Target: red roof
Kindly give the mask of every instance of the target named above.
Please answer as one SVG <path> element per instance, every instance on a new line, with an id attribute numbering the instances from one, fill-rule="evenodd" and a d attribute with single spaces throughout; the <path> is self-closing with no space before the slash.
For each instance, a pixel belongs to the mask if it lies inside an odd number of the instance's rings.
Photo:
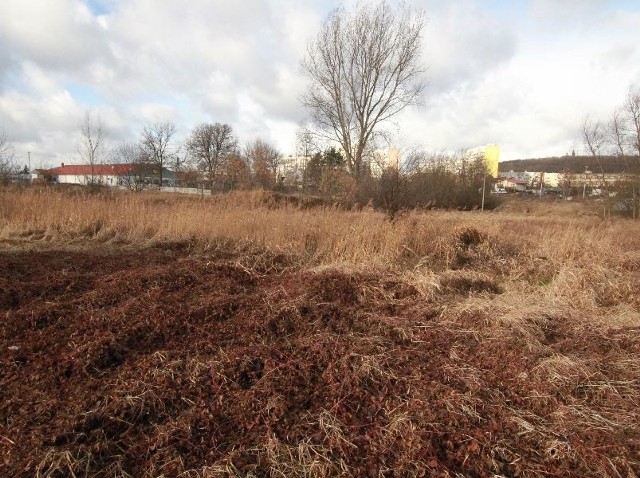
<path id="1" fill-rule="evenodd" d="M 44 171 L 46 174 L 57 175 L 119 175 L 131 172 L 135 169 L 136 165 L 134 164 L 114 164 L 84 165 L 63 165 L 61 166 Z"/>
<path id="2" fill-rule="evenodd" d="M 513 184 L 525 185 L 528 183 L 527 182 L 516 178 L 508 177 L 499 177 L 498 176 L 497 181 L 505 182 L 509 182 Z"/>

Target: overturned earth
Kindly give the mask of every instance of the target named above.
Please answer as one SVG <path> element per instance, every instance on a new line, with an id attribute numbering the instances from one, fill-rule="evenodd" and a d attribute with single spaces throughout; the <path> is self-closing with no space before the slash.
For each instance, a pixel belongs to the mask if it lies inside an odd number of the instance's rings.
<path id="1" fill-rule="evenodd" d="M 620 357 L 638 357 L 640 342 L 637 330 L 576 327 L 564 316 L 530 317 L 526 333 L 496 333 L 490 311 L 450 311 L 453 304 L 472 293 L 490 298 L 501 293 L 500 283 L 443 275 L 429 295 L 399 273 L 331 268 L 306 269 L 288 265 L 285 257 L 239 257 L 221 250 L 195 253 L 187 247 L 6 252 L 0 254 L 0 475 L 20 477 L 105 476 L 481 476 L 640 476 L 637 386 L 636 368 L 606 367 Z M 599 376 L 584 376 L 557 357 L 589 358 Z"/>

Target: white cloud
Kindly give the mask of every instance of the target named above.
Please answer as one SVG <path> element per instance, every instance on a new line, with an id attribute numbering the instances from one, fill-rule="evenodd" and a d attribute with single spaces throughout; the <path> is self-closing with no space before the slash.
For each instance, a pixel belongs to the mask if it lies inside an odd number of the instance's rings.
<path id="1" fill-rule="evenodd" d="M 286 154 L 293 149 L 295 129 L 306 114 L 297 100 L 306 87 L 299 66 L 308 41 L 315 36 L 325 16 L 341 0 L 251 0 L 235 2 L 204 0 L 90 0 L 4 0 L 0 17 L 0 123 L 20 151 L 28 148 L 65 157 L 75 154 L 78 125 L 84 111 L 91 106 L 103 119 L 112 141 L 136 140 L 145 123 L 174 120 L 183 138 L 195 124 L 210 120 L 230 123 L 244 142 L 259 136 L 276 144 Z M 415 0 L 411 3 L 427 12 L 423 61 L 429 78 L 423 108 L 408 110 L 387 128 L 403 143 L 450 150 L 491 142 L 502 143 L 503 157 L 522 157 L 564 153 L 574 140 L 582 117 L 587 113 L 604 118 L 623 98 L 630 83 L 640 81 L 640 7 L 629 2 L 590 0 L 499 2 Z M 344 6 L 351 7 L 356 0 L 343 0 Z"/>
<path id="2" fill-rule="evenodd" d="M 517 38 L 511 25 L 505 25 L 477 5 L 471 5 L 464 3 L 449 3 L 446 9 L 430 15 L 425 35 L 426 43 L 423 56 L 424 64 L 428 66 L 429 86 L 429 94 L 436 94 L 454 89 L 462 83 L 480 81 L 484 75 L 498 67 L 512 58 L 516 50 Z"/>
<path id="3" fill-rule="evenodd" d="M 533 0 L 531 3 L 531 14 L 541 19 L 546 22 L 552 21 L 554 23 L 563 23 L 568 20 L 584 18 L 585 15 L 596 14 L 611 1 L 609 0 L 564 0 L 560 1 L 554 0 Z"/>
<path id="4" fill-rule="evenodd" d="M 103 57 L 108 54 L 103 35 L 104 29 L 81 1 L 73 0 L 58 0 L 54 2 L 38 0 L 4 0 L 0 20 L 0 28 L 3 32 L 4 41 L 10 46 L 14 57 L 35 62 L 42 66 L 55 70 L 73 67 L 81 67 Z"/>
<path id="5" fill-rule="evenodd" d="M 149 124 L 165 122 L 176 122 L 177 119 L 180 119 L 180 115 L 174 107 L 160 103 L 146 103 L 136 107 L 138 115 L 144 124 Z"/>

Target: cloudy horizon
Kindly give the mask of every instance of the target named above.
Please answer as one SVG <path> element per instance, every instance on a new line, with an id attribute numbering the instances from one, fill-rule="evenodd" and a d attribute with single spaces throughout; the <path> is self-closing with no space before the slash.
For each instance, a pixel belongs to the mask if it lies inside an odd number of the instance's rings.
<path id="1" fill-rule="evenodd" d="M 101 117 L 110 144 L 138 140 L 143 126 L 160 121 L 172 121 L 178 128 L 177 140 L 183 141 L 193 127 L 202 122 L 230 123 L 242 144 L 259 137 L 274 144 L 285 156 L 295 151 L 295 133 L 308 116 L 299 100 L 307 85 L 299 65 L 309 41 L 316 35 L 328 13 L 339 5 L 352 6 L 353 1 L 281 0 L 230 2 L 202 0 L 181 1 L 123 0 L 3 0 L 3 13 L 0 17 L 0 128 L 13 145 L 18 164 L 27 164 L 27 152 L 31 152 L 32 167 L 47 167 L 77 160 L 81 120 L 88 109 Z M 454 151 L 490 143 L 500 144 L 503 160 L 562 155 L 580 147 L 579 128 L 586 115 L 606 121 L 614 108 L 622 103 L 630 85 L 640 85 L 640 5 L 633 1 L 577 0 L 457 1 L 413 0 L 405 3 L 425 11 L 426 20 L 422 59 L 428 84 L 420 106 L 406 110 L 388 127 L 392 142 L 404 150 L 420 147 L 433 151 Z"/>

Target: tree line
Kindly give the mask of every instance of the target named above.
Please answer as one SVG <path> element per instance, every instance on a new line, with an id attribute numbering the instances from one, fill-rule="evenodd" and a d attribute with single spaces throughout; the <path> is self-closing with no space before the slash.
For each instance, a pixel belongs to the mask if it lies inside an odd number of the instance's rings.
<path id="1" fill-rule="evenodd" d="M 111 148 L 106 147 L 104 129 L 100 118 L 94 118 L 87 112 L 82 123 L 79 155 L 82 162 L 91 165 L 110 163 L 135 165 L 140 174 L 128 177 L 130 181 L 126 186 L 136 190 L 144 188 L 149 180 L 147 170 L 152 167 L 157 176 L 152 182 L 157 185 L 166 185 L 165 171 L 170 170 L 176 173 L 179 185 L 205 188 L 212 192 L 241 188 L 248 188 L 257 185 L 268 188 L 275 185 L 281 155 L 272 145 L 261 139 L 257 139 L 241 148 L 232 127 L 226 123 L 201 123 L 194 128 L 182 145 L 176 138 L 176 125 L 172 122 L 159 122 L 147 125 L 142 129 L 138 141 L 121 143 Z M 99 177 L 95 175 L 89 182 L 98 181 Z"/>
<path id="2" fill-rule="evenodd" d="M 309 128 L 301 127 L 296 136 L 296 154 L 286 158 L 271 143 L 259 138 L 242 145 L 232 126 L 226 123 L 202 123 L 194 127 L 183 142 L 178 142 L 175 123 L 167 122 L 149 124 L 143 128 L 137 141 L 123 142 L 113 146 L 108 145 L 106 131 L 99 116 L 86 111 L 80 126 L 78 157 L 80 162 L 93 167 L 105 164 L 127 164 L 139 167 L 140 174 L 127 177 L 123 185 L 132 190 L 142 190 L 152 185 L 161 185 L 165 169 L 176 172 L 179 186 L 194 187 L 213 193 L 256 188 L 317 196 L 331 203 L 340 202 L 347 206 L 368 204 L 393 212 L 403 208 L 425 207 L 460 208 L 468 209 L 479 206 L 485 171 L 483 157 L 470 157 L 463 152 L 455 154 L 433 153 L 417 150 L 406 153 L 398 164 L 390 165 L 384 156 L 372 146 L 362 152 L 357 179 L 353 174 L 343 151 L 334 145 L 328 146 L 326 141 Z M 3 134 L 0 138 L 0 152 L 8 152 L 12 148 Z M 92 174 L 86 180 L 91 185 L 100 186 L 100 175 Z M 149 166 L 158 175 L 150 185 L 148 176 Z M 2 154 L 6 164 L 10 161 L 10 155 Z"/>
<path id="3" fill-rule="evenodd" d="M 594 119 L 587 115 L 583 121 L 581 129 L 581 137 L 584 150 L 593 160 L 596 166 L 595 173 L 600 175 L 600 187 L 604 192 L 605 200 L 603 208 L 603 213 L 605 217 L 611 214 L 611 196 L 618 198 L 617 203 L 628 209 L 634 219 L 639 217 L 640 167 L 640 86 L 631 86 L 622 103 L 614 108 L 608 119 Z M 612 184 L 606 180 L 608 162 L 614 161 L 624 163 L 625 175 L 623 179 Z"/>

